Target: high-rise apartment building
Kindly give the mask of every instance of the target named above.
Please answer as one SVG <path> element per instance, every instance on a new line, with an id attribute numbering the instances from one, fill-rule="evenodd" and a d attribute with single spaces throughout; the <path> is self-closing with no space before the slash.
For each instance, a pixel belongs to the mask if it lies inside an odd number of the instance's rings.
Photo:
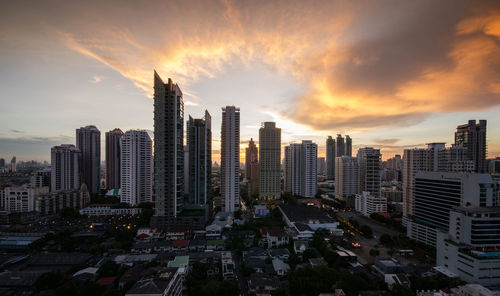
<path id="1" fill-rule="evenodd" d="M 259 130 L 259 161 L 260 171 L 259 176 L 260 180 L 259 185 L 259 198 L 266 200 L 273 200 L 278 199 L 281 195 L 281 168 L 280 164 L 281 158 L 281 129 L 276 127 L 275 122 L 264 122 Z"/>
<path id="2" fill-rule="evenodd" d="M 17 165 L 16 158 L 15 156 L 11 159 L 11 163 L 9 164 L 11 164 L 10 168 L 11 172 L 16 172 L 17 170 Z"/>
<path id="3" fill-rule="evenodd" d="M 120 129 L 117 128 L 105 133 L 106 155 L 106 187 L 108 190 L 120 188 L 120 184 L 121 178 L 120 174 L 121 170 L 120 168 L 121 160 L 120 161 L 121 153 L 121 141 L 124 134 Z"/>
<path id="4" fill-rule="evenodd" d="M 496 206 L 497 202 L 496 194 L 497 190 L 496 185 L 489 174 L 484 174 L 457 172 L 444 172 L 418 171 L 415 177 L 414 198 L 413 213 L 407 227 L 407 233 L 408 237 L 429 245 L 436 246 L 436 234 L 437 230 L 449 231 L 449 224 L 450 212 L 453 207 L 467 206 L 478 207 L 491 207 Z"/>
<path id="5" fill-rule="evenodd" d="M 130 205 L 135 205 L 147 202 L 152 202 L 152 176 L 153 172 L 152 147 L 152 141 L 147 131 L 143 130 L 130 130 L 125 133 L 122 140 L 121 159 L 121 194 L 120 198 L 122 203 L 126 203 Z"/>
<path id="6" fill-rule="evenodd" d="M 483 173 L 487 172 L 486 157 L 487 150 L 486 135 L 486 130 L 487 120 L 479 120 L 479 123 L 476 124 L 476 120 L 468 120 L 470 121 L 466 124 L 458 126 L 455 135 L 455 145 L 458 146 L 467 148 L 467 152 L 468 160 L 472 160 L 474 163 L 476 172 Z"/>
<path id="7" fill-rule="evenodd" d="M 349 197 L 359 193 L 359 177 L 360 173 L 359 168 L 359 164 L 357 158 L 348 156 L 342 156 L 336 158 L 336 162 L 335 167 L 336 171 L 335 178 L 335 193 L 338 198 Z"/>
<path id="8" fill-rule="evenodd" d="M 152 221 L 155 226 L 163 228 L 167 227 L 176 223 L 177 214 L 183 209 L 184 180 L 184 148 L 183 144 L 184 130 L 184 114 L 183 95 L 179 86 L 170 79 L 165 84 L 155 70 L 154 75 L 154 180 L 155 202 L 155 214 Z"/>
<path id="9" fill-rule="evenodd" d="M 344 139 L 341 134 L 338 134 L 336 138 L 335 145 L 335 155 L 336 157 L 340 157 L 346 155 L 345 152 L 345 150 L 346 148 Z"/>
<path id="10" fill-rule="evenodd" d="M 317 145 L 311 141 L 302 141 L 302 144 L 291 144 L 285 147 L 285 191 L 294 195 L 306 197 L 314 197 L 317 192 Z"/>
<path id="11" fill-rule="evenodd" d="M 352 139 L 348 136 L 350 135 L 346 135 L 345 140 L 345 155 L 350 156 L 352 156 Z"/>
<path id="12" fill-rule="evenodd" d="M 336 148 L 336 144 L 334 139 L 330 136 L 327 137 L 326 144 L 326 178 L 332 180 L 330 179 L 334 179 L 335 175 L 335 168 Z"/>
<path id="13" fill-rule="evenodd" d="M 240 110 L 234 106 L 227 106 L 222 109 L 221 142 L 221 193 L 224 200 L 226 212 L 233 212 L 239 209 L 240 205 L 239 197 L 239 162 L 240 126 Z"/>
<path id="14" fill-rule="evenodd" d="M 98 193 L 100 188 L 100 175 L 101 133 L 95 126 L 91 125 L 76 130 L 76 147 L 81 151 L 81 182 L 86 185 L 90 193 Z"/>
<path id="15" fill-rule="evenodd" d="M 51 148 L 51 172 L 50 174 L 51 184 L 50 188 L 52 192 L 62 190 L 66 190 L 79 189 L 81 184 L 81 151 L 73 145 L 69 144 L 64 144 L 62 145 Z"/>
<path id="16" fill-rule="evenodd" d="M 371 147 L 366 147 L 358 150 L 357 156 L 360 170 L 360 192 L 369 192 L 371 196 L 377 197 L 381 197 L 381 172 L 382 168 L 381 163 L 381 154 L 379 149 L 375 149 Z"/>
<path id="17" fill-rule="evenodd" d="M 31 186 L 34 188 L 45 187 L 49 187 L 50 189 L 51 183 L 51 168 L 46 168 L 35 172 L 31 178 Z"/>
<path id="18" fill-rule="evenodd" d="M 187 141 L 189 153 L 189 159 L 188 163 L 189 169 L 189 198 L 190 204 L 200 207 L 206 207 L 210 197 L 211 185 L 210 181 L 211 177 L 212 162 L 211 157 L 212 150 L 211 147 L 212 133 L 211 128 L 211 116 L 208 111 L 205 111 L 205 116 L 201 119 L 193 119 L 190 115 L 187 124 Z"/>
<path id="19" fill-rule="evenodd" d="M 325 176 L 326 172 L 326 166 L 325 157 L 318 157 L 317 160 L 317 171 L 318 175 Z"/>
<path id="20" fill-rule="evenodd" d="M 253 140 L 252 137 L 246 149 L 245 158 L 245 176 L 249 183 L 249 195 L 252 196 L 259 193 L 259 173 L 260 169 L 259 164 L 259 154 L 258 149 Z"/>

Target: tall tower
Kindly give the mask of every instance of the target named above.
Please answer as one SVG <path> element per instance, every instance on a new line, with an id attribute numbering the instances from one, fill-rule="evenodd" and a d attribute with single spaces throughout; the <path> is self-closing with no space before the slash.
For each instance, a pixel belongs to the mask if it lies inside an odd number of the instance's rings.
<path id="1" fill-rule="evenodd" d="M 182 92 L 178 85 L 173 83 L 171 79 L 168 79 L 168 83 L 164 83 L 155 70 L 154 75 L 154 180 L 155 202 L 155 215 L 153 218 L 153 225 L 164 228 L 175 224 L 177 215 L 181 211 L 183 206 L 184 181 L 184 158 L 183 135 L 184 109 Z"/>
<path id="2" fill-rule="evenodd" d="M 16 157 L 14 156 L 11 160 L 11 172 L 16 172 L 17 168 L 16 161 Z"/>
<path id="3" fill-rule="evenodd" d="M 347 156 L 336 157 L 336 169 L 335 180 L 336 184 L 335 189 L 335 193 L 338 198 L 348 197 L 359 193 L 359 165 L 357 159 L 358 158 Z"/>
<path id="4" fill-rule="evenodd" d="M 51 191 L 78 189 L 80 188 L 80 173 L 81 153 L 74 145 L 68 144 L 63 144 L 63 145 L 52 147 L 51 150 Z"/>
<path id="5" fill-rule="evenodd" d="M 302 144 L 291 144 L 285 147 L 285 191 L 294 195 L 298 195 L 304 197 L 314 197 L 317 192 L 317 145 L 311 141 L 302 141 Z"/>
<path id="6" fill-rule="evenodd" d="M 479 120 L 479 123 L 477 125 L 475 120 L 468 120 L 470 121 L 466 124 L 458 126 L 455 135 L 455 145 L 458 146 L 467 148 L 467 155 L 470 160 L 474 161 L 476 172 L 483 173 L 487 172 L 486 154 L 487 150 L 486 137 L 486 130 L 487 120 Z"/>
<path id="7" fill-rule="evenodd" d="M 240 204 L 239 197 L 239 154 L 240 132 L 240 109 L 233 106 L 227 106 L 222 109 L 221 142 L 221 193 L 225 203 L 225 212 L 233 212 L 239 209 Z"/>
<path id="8" fill-rule="evenodd" d="M 371 147 L 366 147 L 358 150 L 357 156 L 360 169 L 360 192 L 369 191 L 371 195 L 375 197 L 381 197 L 381 154 L 379 149 L 375 149 Z"/>
<path id="9" fill-rule="evenodd" d="M 339 134 L 338 133 L 335 144 L 336 153 L 336 157 L 338 157 L 346 155 L 345 152 L 345 145 L 344 138 Z"/>
<path id="10" fill-rule="evenodd" d="M 345 155 L 348 156 L 352 156 L 352 140 L 349 135 L 346 135 L 345 140 Z"/>
<path id="11" fill-rule="evenodd" d="M 259 151 L 254 142 L 252 137 L 246 149 L 245 160 L 245 167 L 246 171 L 245 176 L 249 183 L 249 195 L 251 196 L 259 193 L 259 171 L 260 170 L 259 165 Z"/>
<path id="12" fill-rule="evenodd" d="M 211 140 L 212 136 L 211 127 L 211 117 L 208 111 L 205 111 L 205 116 L 201 119 L 193 119 L 190 115 L 187 124 L 187 142 L 189 153 L 188 170 L 190 203 L 200 207 L 206 207 L 208 201 L 210 197 L 211 185 L 210 187 L 212 161 L 211 160 Z"/>
<path id="13" fill-rule="evenodd" d="M 121 202 L 126 203 L 131 205 L 135 205 L 146 202 L 152 202 L 152 175 L 153 171 L 152 154 L 152 141 L 147 131 L 143 130 L 130 130 L 124 134 L 122 142 L 121 165 Z"/>
<path id="14" fill-rule="evenodd" d="M 106 188 L 109 190 L 117 188 L 120 188 L 120 170 L 121 144 L 122 138 L 124 134 L 118 127 L 112 131 L 106 132 L 105 136 L 106 140 Z"/>
<path id="15" fill-rule="evenodd" d="M 281 168 L 280 164 L 281 156 L 281 129 L 276 127 L 276 122 L 264 122 L 259 130 L 259 163 L 260 167 L 259 198 L 266 200 L 273 200 L 278 199 L 281 195 Z"/>
<path id="16" fill-rule="evenodd" d="M 91 125 L 76 130 L 76 146 L 81 152 L 82 156 L 81 175 L 82 183 L 85 183 L 90 193 L 98 193 L 100 188 L 100 173 L 101 137 L 100 139 L 101 133 L 95 126 Z"/>
<path id="17" fill-rule="evenodd" d="M 327 173 L 326 175 L 327 179 L 334 179 L 335 175 L 335 161 L 336 153 L 335 140 L 330 136 L 329 135 L 326 141 L 326 165 Z"/>

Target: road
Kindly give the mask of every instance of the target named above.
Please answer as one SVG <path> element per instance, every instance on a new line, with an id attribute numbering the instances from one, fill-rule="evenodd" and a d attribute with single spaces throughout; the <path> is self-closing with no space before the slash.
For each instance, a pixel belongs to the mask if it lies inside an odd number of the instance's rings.
<path id="1" fill-rule="evenodd" d="M 336 214 L 348 221 L 350 217 L 351 218 L 356 221 L 361 225 L 363 224 L 368 226 L 372 229 L 374 238 L 379 239 L 382 234 L 387 234 L 391 236 L 398 236 L 400 233 L 396 230 L 388 227 L 374 220 L 364 216 L 355 212 L 339 212 Z"/>

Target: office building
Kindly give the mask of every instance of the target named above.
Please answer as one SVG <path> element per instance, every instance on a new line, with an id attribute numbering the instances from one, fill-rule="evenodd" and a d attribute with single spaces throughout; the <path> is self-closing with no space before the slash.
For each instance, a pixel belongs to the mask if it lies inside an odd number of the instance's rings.
<path id="1" fill-rule="evenodd" d="M 147 202 L 152 202 L 152 179 L 153 171 L 152 148 L 152 141 L 147 131 L 143 130 L 130 130 L 125 133 L 122 140 L 121 159 L 121 189 L 120 202 L 132 205 L 136 205 Z"/>
<path id="2" fill-rule="evenodd" d="M 81 151 L 81 182 L 86 185 L 90 193 L 98 193 L 100 189 L 100 164 L 101 160 L 100 156 L 101 152 L 101 135 L 99 130 L 95 126 L 91 125 L 76 130 L 76 147 Z"/>
<path id="3" fill-rule="evenodd" d="M 259 175 L 260 170 L 259 163 L 259 154 L 258 149 L 253 140 L 252 137 L 245 152 L 245 176 L 248 181 L 249 185 L 249 196 L 259 195 L 259 180 L 260 182 Z"/>
<path id="4" fill-rule="evenodd" d="M 12 172 L 16 172 L 17 170 L 17 166 L 16 159 L 15 155 L 11 160 L 10 171 Z"/>
<path id="5" fill-rule="evenodd" d="M 338 134 L 336 138 L 335 145 L 335 155 L 336 157 L 340 157 L 346 155 L 345 152 L 346 147 L 345 146 L 345 142 L 343 137 L 341 136 L 343 135 Z"/>
<path id="6" fill-rule="evenodd" d="M 221 142 L 221 193 L 224 200 L 225 208 L 225 212 L 233 212 L 239 210 L 240 205 L 239 196 L 239 165 L 240 124 L 240 109 L 233 106 L 227 106 L 222 109 Z"/>
<path id="7" fill-rule="evenodd" d="M 317 160 L 317 171 L 318 175 L 325 176 L 326 172 L 326 166 L 325 157 L 318 157 Z"/>
<path id="8" fill-rule="evenodd" d="M 418 171 L 415 176 L 414 203 L 413 213 L 408 222 L 407 233 L 408 237 L 432 246 L 436 246 L 436 236 L 437 230 L 441 230 L 448 231 L 449 225 L 450 212 L 453 207 L 467 206 L 480 207 L 492 207 L 497 205 L 497 186 L 489 174 L 483 174 L 459 172 L 432 172 Z"/>
<path id="9" fill-rule="evenodd" d="M 358 150 L 357 157 L 359 165 L 360 171 L 360 188 L 359 192 L 369 192 L 372 196 L 376 197 L 380 197 L 381 183 L 381 155 L 379 149 L 375 149 L 371 147 L 366 147 Z"/>
<path id="10" fill-rule="evenodd" d="M 23 213 L 35 211 L 35 198 L 39 195 L 48 193 L 48 187 L 36 188 L 29 188 L 25 186 L 23 187 L 5 187 L 1 196 L 0 203 L 0 209 L 14 213 Z"/>
<path id="11" fill-rule="evenodd" d="M 334 179 L 335 175 L 335 168 L 336 148 L 336 144 L 334 139 L 330 136 L 329 135 L 326 141 L 326 170 L 327 170 L 326 174 L 326 178 L 330 180 Z"/>
<path id="12" fill-rule="evenodd" d="M 500 246 L 500 209 L 497 207 L 487 207 L 463 206 L 451 208 L 449 216 L 449 227 L 447 231 L 438 231 L 437 236 L 437 250 L 436 261 L 438 268 L 444 268 L 450 273 L 457 275 L 460 279 L 469 283 L 479 284 L 492 287 L 500 285 L 500 253 L 497 251 Z"/>
<path id="13" fill-rule="evenodd" d="M 259 198 L 265 200 L 274 200 L 280 198 L 281 194 L 281 168 L 280 164 L 281 160 L 281 129 L 276 127 L 276 122 L 264 122 L 259 130 L 259 165 L 260 169 L 259 176 Z"/>
<path id="14" fill-rule="evenodd" d="M 121 188 L 120 184 L 121 180 L 121 167 L 120 169 L 121 161 L 121 142 L 124 134 L 120 129 L 117 128 L 105 133 L 106 155 L 106 189 L 110 190 L 115 189 Z"/>
<path id="15" fill-rule="evenodd" d="M 49 187 L 50 190 L 51 182 L 51 168 L 46 168 L 35 172 L 31 178 L 30 182 L 32 187 L 34 188 L 45 187 Z"/>
<path id="16" fill-rule="evenodd" d="M 359 177 L 360 173 L 359 168 L 359 164 L 357 158 L 348 156 L 342 156 L 336 158 L 336 162 L 335 167 L 336 171 L 335 176 L 336 183 L 335 190 L 335 195 L 339 198 L 348 197 L 353 196 L 359 193 Z"/>
<path id="17" fill-rule="evenodd" d="M 487 172 L 486 159 L 487 148 L 486 137 L 486 130 L 487 120 L 479 120 L 479 123 L 476 124 L 476 120 L 469 120 L 467 124 L 462 125 L 458 126 L 455 135 L 455 146 L 465 147 L 467 151 L 468 160 L 473 160 L 476 172 L 483 173 Z"/>
<path id="18" fill-rule="evenodd" d="M 355 210 L 365 216 L 369 216 L 374 213 L 387 212 L 387 199 L 384 197 L 377 197 L 372 195 L 368 192 L 363 192 L 360 194 L 356 194 L 355 203 Z"/>
<path id="19" fill-rule="evenodd" d="M 50 190 L 53 191 L 77 189 L 80 188 L 81 182 L 81 151 L 73 145 L 69 144 L 64 144 L 62 145 L 51 148 L 51 170 L 50 177 L 51 181 Z"/>
<path id="20" fill-rule="evenodd" d="M 311 141 L 302 141 L 302 144 L 291 144 L 285 147 L 285 191 L 294 195 L 305 197 L 314 197 L 317 192 L 317 145 Z"/>
<path id="21" fill-rule="evenodd" d="M 5 166 L 5 159 L 4 158 L 0 158 L 0 169 L 3 169 Z"/>
<path id="22" fill-rule="evenodd" d="M 176 223 L 177 214 L 181 212 L 183 205 L 184 183 L 184 148 L 183 144 L 184 130 L 184 114 L 183 95 L 181 89 L 170 78 L 165 84 L 155 70 L 154 75 L 154 180 L 155 202 L 155 214 L 152 220 L 154 225 L 161 228 L 167 227 Z"/>
<path id="23" fill-rule="evenodd" d="M 206 207 L 210 197 L 211 187 L 211 175 L 212 163 L 211 156 L 212 152 L 211 145 L 212 138 L 211 123 L 211 116 L 208 111 L 205 111 L 205 116 L 201 119 L 193 119 L 190 115 L 187 124 L 187 142 L 189 153 L 189 159 L 188 163 L 189 169 L 189 200 L 191 204 L 200 207 Z"/>
<path id="24" fill-rule="evenodd" d="M 350 156 L 352 156 L 352 139 L 348 136 L 350 135 L 346 135 L 345 140 L 345 155 Z"/>

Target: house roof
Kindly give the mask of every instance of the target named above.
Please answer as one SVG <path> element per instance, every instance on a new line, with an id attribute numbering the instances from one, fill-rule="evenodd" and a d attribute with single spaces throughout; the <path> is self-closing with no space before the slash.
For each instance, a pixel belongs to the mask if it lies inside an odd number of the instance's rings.
<path id="1" fill-rule="evenodd" d="M 191 231 L 191 227 L 189 226 L 172 226 L 167 228 L 167 233 L 183 233 Z"/>
<path id="2" fill-rule="evenodd" d="M 207 240 L 207 245 L 224 245 L 224 240 Z"/>
<path id="3" fill-rule="evenodd" d="M 189 240 L 174 240 L 172 243 L 172 247 L 188 247 L 189 243 Z"/>
<path id="4" fill-rule="evenodd" d="M 97 273 L 98 269 L 99 268 L 91 267 L 87 267 L 73 274 L 73 278 L 74 277 L 84 274 L 90 274 L 95 275 Z"/>
<path id="5" fill-rule="evenodd" d="M 139 295 L 143 294 L 144 295 L 158 294 L 162 295 L 165 291 L 169 284 L 171 280 L 175 278 L 178 268 L 170 267 L 165 269 L 159 274 L 153 277 L 141 280 L 136 283 L 127 293 L 128 294 Z"/>
<path id="6" fill-rule="evenodd" d="M 270 256 L 274 256 L 289 255 L 290 253 L 288 249 L 283 248 L 279 248 L 277 249 L 269 249 L 269 254 Z"/>
<path id="7" fill-rule="evenodd" d="M 294 241 L 294 248 L 297 249 L 301 248 L 303 246 L 307 249 L 309 247 L 309 243 L 306 241 Z"/>
<path id="8" fill-rule="evenodd" d="M 117 278 L 116 276 L 111 276 L 113 277 L 105 277 L 101 278 L 97 281 L 97 285 L 98 284 L 102 286 L 108 286 L 113 285 Z"/>
<path id="9" fill-rule="evenodd" d="M 189 256 L 176 256 L 174 260 L 169 262 L 168 263 L 168 267 L 184 267 L 188 265 L 189 263 Z"/>

